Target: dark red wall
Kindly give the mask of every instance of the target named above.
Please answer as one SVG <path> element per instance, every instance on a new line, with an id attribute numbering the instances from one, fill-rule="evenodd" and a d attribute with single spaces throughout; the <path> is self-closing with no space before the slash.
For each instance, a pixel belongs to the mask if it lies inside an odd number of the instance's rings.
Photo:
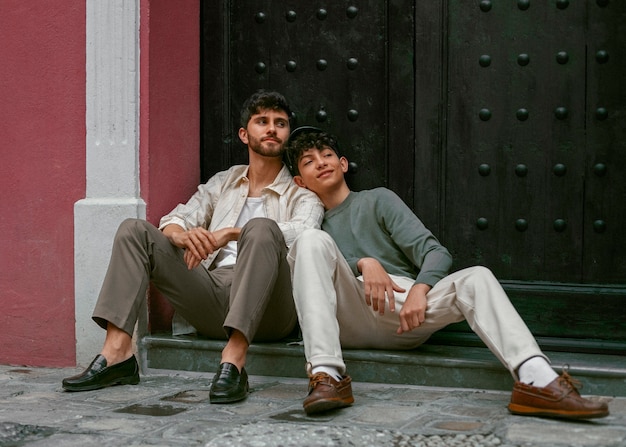
<path id="1" fill-rule="evenodd" d="M 199 77 L 200 13 L 198 0 L 141 0 L 141 127 L 140 131 L 141 171 L 141 195 L 147 205 L 147 220 L 155 224 L 179 202 L 185 202 L 195 191 L 200 180 L 200 146 Z M 150 325 L 153 330 L 169 329 L 172 312 L 170 305 L 157 291 L 153 290 L 150 297 Z"/>
<path id="2" fill-rule="evenodd" d="M 85 194 L 85 2 L 72 0 L 3 0 L 0 17 L 0 288 L 0 363 L 51 366 L 67 366 L 75 363 L 73 204 Z"/>

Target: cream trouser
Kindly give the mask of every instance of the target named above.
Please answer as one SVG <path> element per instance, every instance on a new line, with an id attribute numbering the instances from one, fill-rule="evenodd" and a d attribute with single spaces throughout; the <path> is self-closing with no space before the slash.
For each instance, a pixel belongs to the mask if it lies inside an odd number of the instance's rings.
<path id="1" fill-rule="evenodd" d="M 472 267 L 450 274 L 438 282 L 427 295 L 428 304 L 424 323 L 410 332 L 399 335 L 395 332 L 399 326 L 398 312 L 415 280 L 396 276 L 391 277 L 401 287 L 406 289 L 406 293 L 394 293 L 397 312 L 391 313 L 387 305 L 383 316 L 366 304 L 362 277 L 356 278 L 332 238 L 322 230 L 306 230 L 296 241 L 287 258 L 291 267 L 296 307 L 303 335 L 306 359 L 310 367 L 323 366 L 335 366 L 342 374 L 346 370 L 341 348 L 368 349 L 412 349 L 422 344 L 436 331 L 452 323 L 466 320 L 472 329 L 517 380 L 516 369 L 526 360 L 535 356 L 545 357 L 534 338 L 491 271 L 483 267 Z"/>

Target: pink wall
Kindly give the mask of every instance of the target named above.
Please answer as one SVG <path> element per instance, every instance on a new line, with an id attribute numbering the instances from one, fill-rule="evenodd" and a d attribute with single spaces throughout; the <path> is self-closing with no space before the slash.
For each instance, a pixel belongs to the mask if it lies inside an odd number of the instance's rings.
<path id="1" fill-rule="evenodd" d="M 0 180 L 0 363 L 40 366 L 65 366 L 75 364 L 73 241 L 73 204 L 85 195 L 85 1 L 55 0 L 53 8 L 48 0 L 3 0 L 0 18 L 0 145 L 1 149 Z"/>
<path id="2" fill-rule="evenodd" d="M 199 77 L 200 13 L 198 0 L 141 0 L 141 127 L 140 131 L 141 195 L 147 205 L 147 220 L 155 224 L 178 203 L 186 201 L 195 191 L 200 179 L 199 125 Z M 169 329 L 172 311 L 166 300 L 153 289 L 150 300 L 150 323 L 153 330 Z"/>

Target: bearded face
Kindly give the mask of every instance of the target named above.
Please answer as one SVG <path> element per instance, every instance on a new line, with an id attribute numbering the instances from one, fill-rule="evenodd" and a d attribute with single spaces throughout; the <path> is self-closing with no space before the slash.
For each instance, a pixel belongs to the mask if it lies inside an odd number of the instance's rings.
<path id="1" fill-rule="evenodd" d="M 277 157 L 281 156 L 286 142 L 289 136 L 290 129 L 288 117 L 284 111 L 276 110 L 263 110 L 252 116 L 246 128 L 240 130 L 240 136 L 242 140 L 255 153 L 267 157 Z"/>

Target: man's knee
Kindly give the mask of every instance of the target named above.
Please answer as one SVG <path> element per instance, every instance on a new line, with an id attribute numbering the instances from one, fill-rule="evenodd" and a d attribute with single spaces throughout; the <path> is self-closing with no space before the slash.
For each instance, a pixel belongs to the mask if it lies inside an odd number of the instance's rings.
<path id="1" fill-rule="evenodd" d="M 334 245 L 334 242 L 330 235 L 322 230 L 316 229 L 305 229 L 298 237 L 294 243 L 294 248 L 303 253 L 322 252 L 327 252 L 333 249 Z"/>
<path id="2" fill-rule="evenodd" d="M 296 242 L 302 245 L 316 245 L 320 243 L 326 243 L 333 240 L 332 239 L 329 234 L 322 230 L 316 229 L 307 229 L 302 232 L 297 239 Z"/>
<path id="3" fill-rule="evenodd" d="M 116 238 L 126 238 L 131 237 L 144 231 L 147 227 L 153 225 L 142 219 L 132 218 L 126 218 L 119 226 L 116 234 Z"/>
<path id="4" fill-rule="evenodd" d="M 158 244 L 164 244 L 167 240 L 163 233 L 154 225 L 142 219 L 128 218 L 121 223 L 114 238 L 113 243 L 114 247 L 127 247 L 132 250 L 143 246 L 143 250 L 148 250 L 148 247 L 155 243 Z"/>
<path id="5" fill-rule="evenodd" d="M 247 239 L 251 239 L 257 242 L 262 242 L 264 241 L 269 242 L 279 240 L 284 242 L 284 238 L 282 232 L 274 220 L 267 218 L 253 218 L 244 225 L 239 238 L 239 242 L 241 243 Z"/>
<path id="6" fill-rule="evenodd" d="M 467 268 L 469 271 L 467 276 L 470 282 L 475 288 L 480 288 L 487 287 L 491 289 L 495 287 L 499 289 L 502 288 L 498 280 L 490 269 L 486 267 L 482 266 L 475 266 Z"/>
<path id="7" fill-rule="evenodd" d="M 494 282 L 498 283 L 497 279 L 493 273 L 489 268 L 482 266 L 474 266 L 475 272 L 474 271 L 475 276 L 483 280 L 483 281 Z"/>

